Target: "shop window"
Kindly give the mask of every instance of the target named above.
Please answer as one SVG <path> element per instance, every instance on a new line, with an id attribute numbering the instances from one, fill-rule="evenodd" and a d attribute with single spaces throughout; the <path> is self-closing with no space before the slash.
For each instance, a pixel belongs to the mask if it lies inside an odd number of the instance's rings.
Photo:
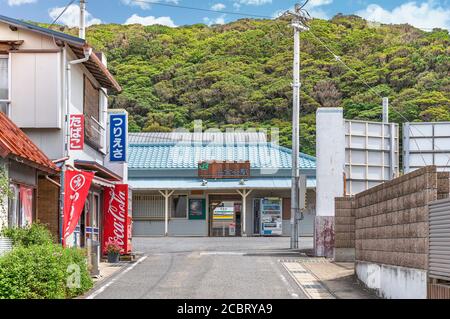
<path id="1" fill-rule="evenodd" d="M 10 188 L 12 196 L 9 200 L 9 207 L 8 211 L 9 215 L 9 227 L 24 227 L 31 224 L 33 220 L 34 189 L 29 187 L 12 184 Z"/>
<path id="2" fill-rule="evenodd" d="M 188 208 L 188 196 L 186 195 L 176 195 L 172 197 L 171 213 L 171 217 L 174 218 L 187 218 Z"/>
<path id="3" fill-rule="evenodd" d="M 9 62 L 8 56 L 6 56 L 0 55 L 0 111 L 6 113 L 7 113 L 7 109 L 9 101 Z"/>

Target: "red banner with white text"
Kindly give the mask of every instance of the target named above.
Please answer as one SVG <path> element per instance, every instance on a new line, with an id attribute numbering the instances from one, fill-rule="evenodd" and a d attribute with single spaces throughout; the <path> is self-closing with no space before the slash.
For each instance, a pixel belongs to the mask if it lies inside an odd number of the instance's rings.
<path id="1" fill-rule="evenodd" d="M 131 219 L 128 212 L 129 208 L 129 187 L 125 184 L 117 185 L 113 188 L 106 188 L 104 195 L 104 209 L 103 246 L 103 253 L 106 253 L 107 242 L 115 241 L 121 246 L 121 254 L 127 254 L 131 253 Z"/>
<path id="2" fill-rule="evenodd" d="M 94 177 L 94 173 L 77 171 L 66 171 L 64 183 L 64 210 L 63 233 L 63 245 L 66 246 L 66 238 L 73 233 L 77 225 L 85 203 L 92 181 Z"/>
<path id="3" fill-rule="evenodd" d="M 72 150 L 83 150 L 84 148 L 84 136 L 85 122 L 84 115 L 80 114 L 71 114 L 69 120 L 69 149 Z"/>

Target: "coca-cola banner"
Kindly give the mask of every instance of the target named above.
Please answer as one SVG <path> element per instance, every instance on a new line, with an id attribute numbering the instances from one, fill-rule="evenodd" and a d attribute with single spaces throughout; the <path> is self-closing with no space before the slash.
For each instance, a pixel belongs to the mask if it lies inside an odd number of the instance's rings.
<path id="1" fill-rule="evenodd" d="M 115 185 L 114 188 L 105 188 L 104 205 L 103 250 L 106 254 L 106 247 L 108 242 L 115 241 L 121 246 L 121 254 L 129 254 L 131 251 L 131 219 L 128 215 L 129 201 L 129 187 L 125 184 Z"/>
<path id="2" fill-rule="evenodd" d="M 64 195 L 64 209 L 63 232 L 63 245 L 66 246 L 66 238 L 72 234 L 77 225 L 85 203 L 95 173 L 78 171 L 71 171 L 69 170 L 65 172 L 64 187 L 65 194 Z"/>

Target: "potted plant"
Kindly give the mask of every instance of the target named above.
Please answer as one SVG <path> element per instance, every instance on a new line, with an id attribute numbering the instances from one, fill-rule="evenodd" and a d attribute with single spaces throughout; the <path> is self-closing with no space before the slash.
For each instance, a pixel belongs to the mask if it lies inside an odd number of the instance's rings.
<path id="1" fill-rule="evenodd" d="M 110 239 L 107 243 L 106 246 L 106 250 L 108 258 L 108 263 L 118 263 L 120 255 L 121 247 L 117 240 Z"/>

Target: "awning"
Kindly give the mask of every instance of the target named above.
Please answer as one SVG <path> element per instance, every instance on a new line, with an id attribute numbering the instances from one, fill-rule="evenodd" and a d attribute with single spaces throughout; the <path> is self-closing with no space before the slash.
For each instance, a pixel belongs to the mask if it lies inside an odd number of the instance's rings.
<path id="1" fill-rule="evenodd" d="M 287 189 L 291 189 L 291 178 L 253 178 L 246 180 L 242 184 L 240 180 L 210 180 L 204 185 L 202 180 L 197 178 L 181 178 L 177 179 L 159 178 L 154 179 L 130 179 L 129 183 L 134 191 L 145 190 L 215 190 L 238 189 L 261 189 L 259 190 Z M 316 179 L 313 177 L 308 177 L 307 182 L 307 189 L 313 189 L 316 187 Z"/>
<path id="2" fill-rule="evenodd" d="M 74 166 L 78 169 L 89 171 L 95 171 L 96 173 L 96 177 L 99 177 L 110 182 L 118 182 L 122 180 L 122 178 L 118 175 L 100 164 L 96 162 L 90 161 L 75 160 L 74 162 Z"/>

